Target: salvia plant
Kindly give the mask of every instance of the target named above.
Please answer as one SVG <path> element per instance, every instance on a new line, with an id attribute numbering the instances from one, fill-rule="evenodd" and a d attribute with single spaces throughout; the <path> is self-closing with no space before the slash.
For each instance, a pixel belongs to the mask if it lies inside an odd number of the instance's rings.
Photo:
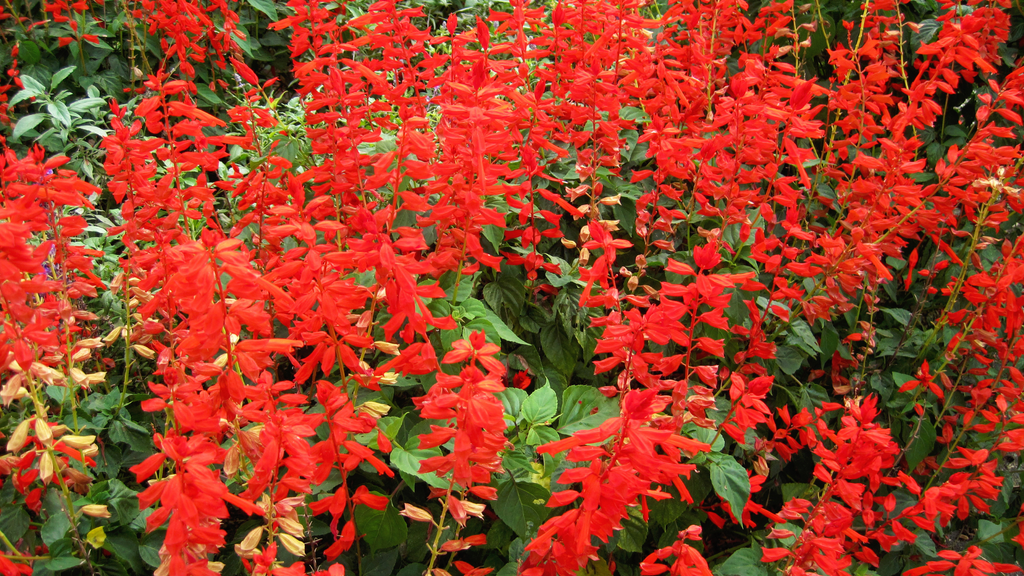
<path id="1" fill-rule="evenodd" d="M 1020 574 L 1024 553 L 1020 452 L 1024 449 L 1024 200 L 1024 75 L 1017 52 L 1024 14 L 1015 0 L 810 0 L 581 0 L 427 3 L 304 0 L 6 0 L 0 9 L 3 145 L 0 170 L 0 574 L 361 576 L 956 575 Z"/>

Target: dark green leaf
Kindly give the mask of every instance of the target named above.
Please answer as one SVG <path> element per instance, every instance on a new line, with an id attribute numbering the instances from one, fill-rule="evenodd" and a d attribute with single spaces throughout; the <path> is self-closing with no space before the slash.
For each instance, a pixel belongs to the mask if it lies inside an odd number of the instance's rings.
<path id="1" fill-rule="evenodd" d="M 498 489 L 498 497 L 492 504 L 494 510 L 498 517 L 510 527 L 522 538 L 529 538 L 540 526 L 547 517 L 549 510 L 545 505 L 550 497 L 549 491 L 541 485 L 526 482 L 516 481 L 510 477 L 499 482 Z"/>
<path id="2" fill-rule="evenodd" d="M 38 46 L 35 42 L 27 40 L 19 42 L 19 57 L 26 66 L 30 66 L 34 65 L 40 61 L 41 54 Z"/>
<path id="3" fill-rule="evenodd" d="M 355 517 L 356 525 L 359 532 L 365 535 L 365 539 L 373 551 L 394 547 L 406 540 L 408 533 L 408 529 L 405 519 L 398 514 L 397 509 L 389 503 L 384 510 L 378 510 L 362 505 L 356 506 Z"/>
<path id="4" fill-rule="evenodd" d="M 734 517 L 739 518 L 750 496 L 750 483 L 746 470 L 732 456 L 722 455 L 711 460 L 711 481 L 715 491 L 723 500 L 729 503 Z"/>
<path id="5" fill-rule="evenodd" d="M 579 351 L 578 347 L 574 341 L 567 336 L 561 326 L 557 324 L 550 324 L 543 327 L 540 333 L 541 349 L 544 354 L 559 371 L 565 374 L 571 374 L 575 367 Z"/>
<path id="6" fill-rule="evenodd" d="M 821 350 L 817 341 L 809 325 L 804 320 L 798 319 L 792 322 L 791 327 L 792 331 L 796 335 L 806 348 L 809 353 L 816 353 L 820 354 Z"/>
<path id="7" fill-rule="evenodd" d="M 724 562 L 715 568 L 715 573 L 719 576 L 768 576 L 768 572 L 762 560 L 762 555 L 761 548 L 756 545 L 750 548 L 744 548 L 736 551 Z"/>
<path id="8" fill-rule="evenodd" d="M 24 508 L 16 505 L 6 507 L 0 515 L 0 530 L 11 542 L 15 542 L 21 539 L 29 528 L 30 520 L 28 514 Z"/>
<path id="9" fill-rule="evenodd" d="M 264 14 L 275 21 L 279 19 L 275 4 L 272 0 L 247 0 L 250 6 Z"/>
<path id="10" fill-rule="evenodd" d="M 932 423 L 927 419 L 919 418 L 919 424 L 916 437 L 912 438 L 910 446 L 906 450 L 906 457 L 908 468 L 912 470 L 929 455 L 934 447 L 937 436 L 936 431 Z"/>
<path id="11" fill-rule="evenodd" d="M 642 512 L 634 508 L 628 508 L 629 515 L 626 519 L 622 521 L 622 529 L 619 533 L 617 545 L 620 548 L 628 552 L 638 553 L 642 552 L 644 543 L 646 541 L 648 530 L 647 524 L 643 521 Z"/>
<path id="12" fill-rule="evenodd" d="M 909 329 L 912 316 L 909 311 L 902 309 L 897 309 L 883 308 L 882 310 L 891 317 L 898 323 L 900 328 Z"/>
<path id="13" fill-rule="evenodd" d="M 43 542 L 48 546 L 61 539 L 66 535 L 71 525 L 70 521 L 65 513 L 58 513 L 50 517 L 43 525 L 40 532 Z"/>
<path id="14" fill-rule="evenodd" d="M 778 346 L 776 352 L 776 358 L 779 368 L 785 373 L 789 375 L 795 374 L 801 367 L 803 360 L 803 356 L 795 348 L 788 346 Z"/>
<path id="15" fill-rule="evenodd" d="M 64 557 L 53 558 L 48 562 L 46 564 L 46 568 L 54 572 L 57 572 L 76 567 L 82 564 L 82 560 L 71 556 L 62 556 Z"/>

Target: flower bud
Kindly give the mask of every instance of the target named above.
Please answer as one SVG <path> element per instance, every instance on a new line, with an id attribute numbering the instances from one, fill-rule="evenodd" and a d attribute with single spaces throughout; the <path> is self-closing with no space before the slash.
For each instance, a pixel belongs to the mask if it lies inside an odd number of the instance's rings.
<path id="1" fill-rule="evenodd" d="M 17 427 L 7 443 L 7 451 L 13 453 L 22 449 L 27 442 L 29 426 L 29 420 L 23 420 Z"/>
<path id="2" fill-rule="evenodd" d="M 95 518 L 110 518 L 111 515 L 106 505 L 94 504 L 89 504 L 81 507 L 79 510 L 84 515 Z"/>
<path id="3" fill-rule="evenodd" d="M 243 539 L 239 545 L 242 550 L 246 552 L 250 552 L 258 546 L 262 536 L 263 531 L 263 527 L 256 527 L 249 532 Z"/>
<path id="4" fill-rule="evenodd" d="M 305 556 L 305 546 L 301 541 L 290 535 L 285 533 L 280 533 L 277 537 L 282 546 L 291 553 L 296 556 Z"/>

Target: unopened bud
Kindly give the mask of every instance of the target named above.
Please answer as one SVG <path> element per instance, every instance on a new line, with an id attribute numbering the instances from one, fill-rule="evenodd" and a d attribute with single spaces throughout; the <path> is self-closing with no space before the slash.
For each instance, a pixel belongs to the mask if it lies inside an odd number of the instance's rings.
<path id="1" fill-rule="evenodd" d="M 579 265 L 584 266 L 588 263 L 590 254 L 588 248 L 582 248 L 580 254 L 579 261 Z"/>
<path id="2" fill-rule="evenodd" d="M 362 411 L 370 414 L 378 418 L 385 416 L 390 411 L 390 406 L 381 403 L 369 401 L 362 404 L 359 407 Z"/>
<path id="3" fill-rule="evenodd" d="M 7 451 L 13 453 L 22 449 L 27 442 L 29 426 L 29 420 L 23 420 L 17 427 L 7 443 Z"/>
<path id="4" fill-rule="evenodd" d="M 79 450 L 89 447 L 96 439 L 95 435 L 82 436 L 74 435 L 61 437 L 61 441 L 67 446 Z"/>
<path id="5" fill-rule="evenodd" d="M 562 237 L 561 241 L 562 245 L 567 249 L 575 249 L 577 245 L 576 242 L 570 240 Z"/>
<path id="6" fill-rule="evenodd" d="M 303 528 L 301 524 L 295 520 L 284 516 L 279 516 L 277 519 L 278 526 L 285 532 L 296 537 L 301 537 L 303 534 Z"/>
<path id="7" fill-rule="evenodd" d="M 400 350 L 398 345 L 395 343 L 384 341 L 375 341 L 373 345 L 378 350 L 387 354 L 394 355 L 398 355 Z"/>
<path id="8" fill-rule="evenodd" d="M 610 197 L 605 197 L 601 198 L 598 202 L 603 205 L 619 205 L 620 203 L 621 195 L 618 194 Z"/>
<path id="9" fill-rule="evenodd" d="M 627 288 L 631 291 L 635 291 L 639 283 L 639 278 L 636 276 L 631 276 L 627 281 Z"/>
<path id="10" fill-rule="evenodd" d="M 258 546 L 262 536 L 263 531 L 263 527 L 256 527 L 249 532 L 243 539 L 239 545 L 242 550 L 248 552 L 252 551 Z"/>
<path id="11" fill-rule="evenodd" d="M 34 429 L 37 439 L 45 445 L 48 446 L 52 443 L 53 434 L 47 422 L 38 418 L 34 419 Z"/>
<path id="12" fill-rule="evenodd" d="M 139 354 L 141 356 L 146 359 L 152 360 L 156 357 L 156 353 L 151 349 L 145 346 L 138 344 L 131 346 L 132 350 Z"/>
<path id="13" fill-rule="evenodd" d="M 305 555 L 305 546 L 301 541 L 290 535 L 285 533 L 278 533 L 278 539 L 284 548 L 294 555 L 300 557 Z"/>
<path id="14" fill-rule="evenodd" d="M 83 506 L 79 509 L 81 513 L 87 516 L 95 518 L 110 518 L 111 515 L 106 505 L 94 504 L 89 504 Z"/>

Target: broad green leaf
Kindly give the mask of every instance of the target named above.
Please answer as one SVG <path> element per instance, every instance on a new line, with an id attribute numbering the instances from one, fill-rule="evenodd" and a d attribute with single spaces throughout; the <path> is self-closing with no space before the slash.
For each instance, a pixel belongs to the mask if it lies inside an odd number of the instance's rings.
<path id="1" fill-rule="evenodd" d="M 803 356 L 795 348 L 788 346 L 778 346 L 776 350 L 776 358 L 779 368 L 788 375 L 792 375 L 799 371 L 803 361 Z"/>
<path id="2" fill-rule="evenodd" d="M 530 430 L 527 436 L 527 445 L 536 446 L 559 440 L 559 434 L 553 429 L 547 426 L 533 426 Z"/>
<path id="3" fill-rule="evenodd" d="M 58 572 L 79 566 L 82 564 L 82 560 L 71 556 L 64 556 L 60 557 L 52 558 L 45 566 L 47 569 L 53 572 Z"/>
<path id="4" fill-rule="evenodd" d="M 809 353 L 821 354 L 821 350 L 810 326 L 804 320 L 798 319 L 792 322 L 791 327 L 792 331 L 807 348 Z"/>
<path id="5" fill-rule="evenodd" d="M 546 504 L 550 497 L 549 491 L 537 484 L 519 481 L 509 477 L 499 482 L 497 499 L 491 504 L 497 516 L 511 528 L 522 538 L 527 539 L 536 531 L 547 517 L 549 512 Z"/>
<path id="6" fill-rule="evenodd" d="M 604 396 L 595 388 L 588 386 L 569 386 L 563 394 L 562 413 L 558 421 L 559 432 L 566 435 L 570 435 L 577 431 L 594 428 L 609 418 L 617 416 L 619 408 L 617 402 Z"/>
<path id="7" fill-rule="evenodd" d="M 12 506 L 6 506 L 0 516 L 0 530 L 11 542 L 15 542 L 23 537 L 29 528 L 30 520 L 26 511 L 23 507 L 11 505 Z"/>
<path id="8" fill-rule="evenodd" d="M 41 55 L 40 49 L 35 42 L 28 40 L 22 40 L 19 44 L 19 58 L 25 65 L 30 66 L 34 65 L 39 62 Z"/>
<path id="9" fill-rule="evenodd" d="M 575 342 L 566 335 L 562 327 L 557 324 L 550 324 L 543 327 L 540 333 L 541 350 L 544 354 L 559 371 L 567 375 L 571 374 L 575 367 L 579 349 Z"/>
<path id="10" fill-rule="evenodd" d="M 762 552 L 759 546 L 755 545 L 750 548 L 744 548 L 736 551 L 724 562 L 715 568 L 715 573 L 719 576 L 768 576 L 768 572 L 762 560 Z"/>
<path id="11" fill-rule="evenodd" d="M 47 114 L 37 113 L 21 117 L 15 126 L 11 135 L 12 139 L 18 139 L 31 130 L 35 128 L 47 118 Z"/>
<path id="12" fill-rule="evenodd" d="M 279 18 L 275 4 L 272 0 L 247 0 L 250 6 L 266 15 L 273 20 L 278 20 Z"/>
<path id="13" fill-rule="evenodd" d="M 365 535 L 365 540 L 370 546 L 372 551 L 380 550 L 397 546 L 406 540 L 408 533 L 408 527 L 404 518 L 399 515 L 397 509 L 389 503 L 384 510 L 378 510 L 362 505 L 357 506 L 355 512 L 355 519 L 357 528 L 360 533 Z"/>
<path id="14" fill-rule="evenodd" d="M 510 387 L 494 395 L 501 400 L 505 414 L 514 420 L 518 422 L 522 407 L 528 396 L 526 391 Z"/>
<path id="15" fill-rule="evenodd" d="M 433 473 L 423 474 L 419 473 L 420 463 L 424 459 L 442 455 L 439 449 L 421 450 L 417 449 L 407 450 L 394 446 L 390 455 L 390 462 L 400 470 L 417 478 L 436 488 L 449 488 L 449 482 L 439 477 Z"/>
<path id="16" fill-rule="evenodd" d="M 910 446 L 906 450 L 905 456 L 909 470 L 912 470 L 929 455 L 934 447 L 937 436 L 936 431 L 932 423 L 926 418 L 919 418 L 919 426 L 914 426 L 918 429 L 916 438 L 912 438 Z"/>
<path id="17" fill-rule="evenodd" d="M 716 494 L 730 505 L 734 518 L 739 518 L 750 496 L 750 483 L 746 470 L 732 456 L 724 455 L 717 455 L 711 462 L 711 481 Z"/>
<path id="18" fill-rule="evenodd" d="M 532 424 L 549 422 L 554 419 L 557 413 L 557 407 L 558 400 L 556 395 L 550 386 L 546 385 L 545 386 L 532 392 L 523 404 L 522 411 L 522 416 L 524 420 Z"/>
<path id="19" fill-rule="evenodd" d="M 65 513 L 58 513 L 51 516 L 43 525 L 40 531 L 40 534 L 44 543 L 50 547 L 53 543 L 63 538 L 67 533 L 71 526 L 70 520 Z"/>
<path id="20" fill-rule="evenodd" d="M 501 319 L 496 313 L 488 309 L 486 310 L 485 319 L 493 326 L 495 331 L 500 338 L 506 341 L 529 346 L 530 344 L 524 341 L 515 334 Z"/>
<path id="21" fill-rule="evenodd" d="M 628 508 L 629 517 L 622 521 L 622 529 L 618 534 L 618 539 L 617 546 L 623 550 L 629 552 L 638 553 L 642 552 L 644 543 L 647 537 L 648 531 L 647 523 L 643 519 L 641 511 L 635 508 Z"/>
<path id="22" fill-rule="evenodd" d="M 899 309 L 883 308 L 882 310 L 891 317 L 899 324 L 900 328 L 909 329 L 912 316 L 910 312 L 904 309 Z"/>

